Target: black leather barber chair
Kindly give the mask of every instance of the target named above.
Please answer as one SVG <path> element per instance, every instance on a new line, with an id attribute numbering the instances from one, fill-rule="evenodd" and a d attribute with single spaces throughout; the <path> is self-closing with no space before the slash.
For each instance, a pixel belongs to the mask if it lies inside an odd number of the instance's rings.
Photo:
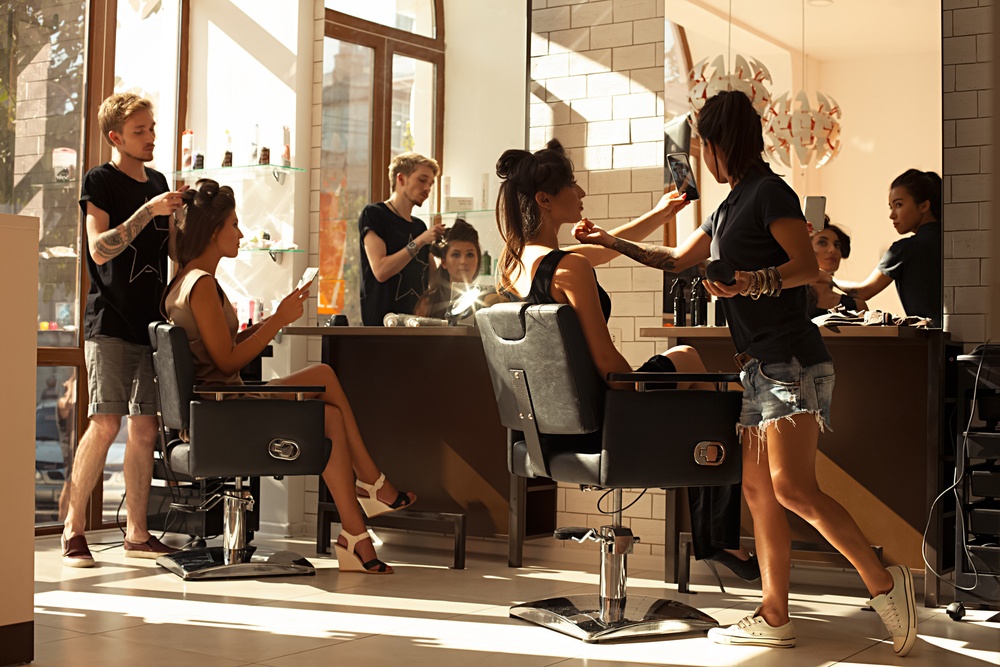
<path id="1" fill-rule="evenodd" d="M 638 391 L 610 390 L 596 373 L 574 310 L 568 305 L 507 303 L 479 311 L 476 315 L 503 425 L 510 430 L 508 464 L 513 476 L 538 477 L 610 491 L 611 524 L 598 529 L 560 528 L 554 537 L 601 544 L 600 594 L 552 598 L 515 605 L 509 614 L 589 642 L 595 642 L 701 631 L 719 625 L 713 618 L 693 608 L 671 600 L 626 595 L 626 559 L 638 539 L 622 523 L 622 489 L 725 485 L 741 480 L 741 454 L 735 426 L 739 418 L 741 395 L 725 388 L 739 376 L 727 374 L 632 373 L 610 374 L 609 381 L 635 383 Z M 716 390 L 655 390 L 656 383 L 675 382 L 716 382 Z"/>
<path id="2" fill-rule="evenodd" d="M 201 480 L 212 478 L 231 478 L 235 481 L 194 508 L 175 503 L 177 511 L 206 511 L 221 501 L 223 506 L 223 546 L 186 550 L 156 559 L 158 564 L 187 580 L 242 577 L 283 576 L 316 573 L 313 565 L 294 552 L 259 548 L 249 544 L 247 532 L 247 511 L 253 511 L 254 499 L 244 485 L 244 479 L 262 476 L 315 475 L 323 472 L 332 448 L 324 433 L 324 402 L 304 399 L 304 394 L 324 390 L 320 387 L 300 386 L 267 386 L 267 394 L 290 394 L 289 399 L 240 397 L 254 386 L 196 386 L 190 348 L 183 328 L 157 321 L 149 326 L 161 418 L 164 465 L 175 475 Z"/>

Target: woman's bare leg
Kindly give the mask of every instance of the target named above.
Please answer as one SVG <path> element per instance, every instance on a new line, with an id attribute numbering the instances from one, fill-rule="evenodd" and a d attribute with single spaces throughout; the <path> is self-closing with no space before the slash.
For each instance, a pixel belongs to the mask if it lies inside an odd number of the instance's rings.
<path id="1" fill-rule="evenodd" d="M 690 346 L 684 345 L 680 345 L 671 348 L 662 354 L 669 358 L 673 363 L 677 371 L 681 373 L 705 373 L 706 369 L 705 365 L 696 349 Z M 678 389 L 712 390 L 715 386 L 710 383 L 678 383 Z"/>
<path id="2" fill-rule="evenodd" d="M 292 385 L 310 385 L 323 386 L 327 389 L 316 396 L 329 405 L 336 407 L 342 416 L 343 428 L 350 457 L 350 467 L 361 481 L 371 484 L 377 480 L 381 472 L 369 453 L 362 437 L 349 402 L 334 371 L 326 364 L 315 364 L 273 382 L 277 384 Z M 380 501 L 391 503 L 397 498 L 398 491 L 387 478 L 378 493 Z M 417 498 L 414 494 L 408 492 L 412 502 Z"/>
<path id="3" fill-rule="evenodd" d="M 791 550 L 790 531 L 784 508 L 777 501 L 772 484 L 768 448 L 759 447 L 759 429 L 745 429 L 742 435 L 743 459 L 743 492 L 753 518 L 756 550 L 760 566 L 763 598 L 761 615 L 771 627 L 779 627 L 788 622 L 788 604 Z"/>
<path id="4" fill-rule="evenodd" d="M 351 453 L 348 446 L 344 427 L 345 419 L 337 406 L 327 405 L 325 409 L 325 434 L 332 442 L 331 454 L 322 475 L 323 479 L 330 491 L 339 513 L 343 530 L 352 535 L 363 534 L 367 529 L 356 497 L 354 472 L 351 467 Z M 377 557 L 372 540 L 361 540 L 355 548 L 363 563 Z M 343 547 L 348 545 L 338 537 L 338 541 Z"/>
<path id="5" fill-rule="evenodd" d="M 807 521 L 856 568 L 872 597 L 889 591 L 893 585 L 892 575 L 882 566 L 867 540 L 849 513 L 835 500 L 820 490 L 815 474 L 819 429 L 815 414 L 803 413 L 771 423 L 767 429 L 767 447 L 770 463 L 770 472 L 775 496 L 782 505 Z"/>

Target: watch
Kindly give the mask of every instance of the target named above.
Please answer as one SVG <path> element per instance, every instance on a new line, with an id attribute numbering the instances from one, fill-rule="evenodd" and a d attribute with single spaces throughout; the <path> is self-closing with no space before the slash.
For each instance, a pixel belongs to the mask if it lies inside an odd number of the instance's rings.
<path id="1" fill-rule="evenodd" d="M 415 241 L 411 240 L 406 246 L 407 250 L 411 256 L 411 258 L 416 256 L 418 252 L 418 247 Z"/>

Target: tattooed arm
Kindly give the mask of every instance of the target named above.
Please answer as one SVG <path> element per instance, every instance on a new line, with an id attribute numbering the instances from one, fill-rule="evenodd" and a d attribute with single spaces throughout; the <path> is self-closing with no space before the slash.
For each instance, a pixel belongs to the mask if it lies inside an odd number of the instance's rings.
<path id="1" fill-rule="evenodd" d="M 635 242 L 612 236 L 588 220 L 577 224 L 574 235 L 578 241 L 602 246 L 613 250 L 631 258 L 647 266 L 667 272 L 679 272 L 709 257 L 711 238 L 700 230 L 696 230 L 679 247 L 675 248 Z"/>
<path id="2" fill-rule="evenodd" d="M 89 250 L 96 264 L 102 265 L 122 253 L 138 235 L 156 216 L 172 214 L 181 204 L 180 192 L 167 192 L 153 198 L 137 210 L 128 220 L 114 228 L 110 229 L 110 220 L 107 213 L 92 203 L 87 202 L 87 230 Z"/>

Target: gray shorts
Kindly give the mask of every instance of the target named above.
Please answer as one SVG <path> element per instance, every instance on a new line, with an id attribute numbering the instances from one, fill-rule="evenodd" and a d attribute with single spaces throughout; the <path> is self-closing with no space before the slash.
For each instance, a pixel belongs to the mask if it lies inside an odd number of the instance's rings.
<path id="1" fill-rule="evenodd" d="M 97 414 L 120 415 L 156 415 L 156 399 L 151 347 L 107 336 L 96 336 L 84 341 L 89 394 L 88 417 Z"/>
<path id="2" fill-rule="evenodd" d="M 830 361 L 803 367 L 794 356 L 788 362 L 762 362 L 752 358 L 742 367 L 741 382 L 744 388 L 742 407 L 738 430 L 757 427 L 763 432 L 770 424 L 797 414 L 805 413 L 814 414 L 821 430 L 831 430 L 830 410 L 835 379 L 834 366 Z"/>

